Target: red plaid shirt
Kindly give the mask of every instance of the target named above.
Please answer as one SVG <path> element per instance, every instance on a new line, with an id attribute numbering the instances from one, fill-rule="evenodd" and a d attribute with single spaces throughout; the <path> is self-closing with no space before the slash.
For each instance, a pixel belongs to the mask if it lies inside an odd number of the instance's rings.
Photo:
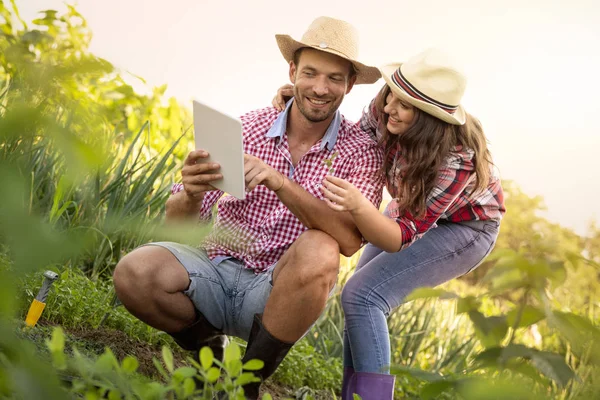
<path id="1" fill-rule="evenodd" d="M 332 175 L 345 179 L 352 183 L 376 206 L 380 205 L 384 180 L 379 171 L 383 161 L 382 151 L 357 125 L 347 120 L 338 112 L 323 138 L 313 146 L 294 167 L 285 130 L 290 102 L 284 112 L 279 112 L 271 107 L 251 112 L 242 116 L 244 151 L 259 158 L 269 165 L 287 176 L 317 198 L 324 199 L 319 187 L 331 168 L 323 162 L 337 152 L 332 164 Z M 212 232 L 205 240 L 203 246 L 211 259 L 233 257 L 243 261 L 246 267 L 261 273 L 276 263 L 293 242 L 307 229 L 300 221 L 278 198 L 275 193 L 260 184 L 242 200 L 218 191 L 211 191 L 205 195 L 199 217 L 206 222 L 212 218 L 212 207 L 217 203 L 217 211 Z M 176 184 L 173 189 L 174 193 L 183 189 L 181 184 Z"/>
<path id="2" fill-rule="evenodd" d="M 407 247 L 430 229 L 436 226 L 437 220 L 446 220 L 452 222 L 460 222 L 478 220 L 493 220 L 500 221 L 505 211 L 502 187 L 496 168 L 492 168 L 489 184 L 485 190 L 475 193 L 475 179 L 473 159 L 474 151 L 457 145 L 449 155 L 439 174 L 438 181 L 426 199 L 426 212 L 424 218 L 415 218 L 408 212 L 401 213 L 397 206 L 396 200 L 392 200 L 387 209 L 390 217 L 395 218 L 402 231 L 402 248 Z M 379 129 L 379 118 L 374 101 L 365 110 L 359 122 L 361 129 L 367 132 L 374 141 L 378 142 L 381 136 Z M 393 197 L 397 195 L 396 180 L 405 160 L 402 154 L 402 149 L 398 146 L 395 152 L 391 152 L 389 161 L 394 167 L 390 169 L 386 177 L 386 186 Z"/>

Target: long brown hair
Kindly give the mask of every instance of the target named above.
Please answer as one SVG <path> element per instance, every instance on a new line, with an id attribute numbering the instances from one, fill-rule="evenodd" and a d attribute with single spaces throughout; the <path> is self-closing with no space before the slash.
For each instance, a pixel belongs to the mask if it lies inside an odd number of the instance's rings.
<path id="1" fill-rule="evenodd" d="M 487 146 L 487 141 L 480 122 L 474 117 L 467 113 L 465 125 L 452 125 L 430 115 L 414 107 L 414 121 L 411 127 L 404 133 L 400 135 L 390 134 L 387 129 L 388 116 L 383 110 L 386 104 L 387 97 L 391 90 L 386 84 L 380 91 L 376 99 L 376 108 L 379 115 L 381 138 L 381 143 L 384 148 L 384 158 L 383 171 L 386 175 L 394 167 L 392 154 L 399 144 L 406 165 L 402 165 L 400 176 L 395 177 L 399 193 L 392 193 L 398 200 L 400 210 L 410 212 L 413 216 L 420 217 L 424 216 L 426 209 L 426 199 L 436 184 L 441 167 L 455 146 L 460 145 L 474 151 L 473 161 L 475 169 L 475 192 L 486 189 L 490 178 L 491 156 Z"/>

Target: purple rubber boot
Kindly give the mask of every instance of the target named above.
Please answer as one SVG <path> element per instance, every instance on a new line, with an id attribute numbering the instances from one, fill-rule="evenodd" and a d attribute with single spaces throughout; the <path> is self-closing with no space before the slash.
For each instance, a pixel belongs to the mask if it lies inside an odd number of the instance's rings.
<path id="1" fill-rule="evenodd" d="M 355 387 L 351 386 L 352 377 L 354 374 L 354 369 L 351 367 L 345 367 L 343 373 L 342 389 L 341 396 L 342 400 L 353 400 L 353 392 L 354 388 Z"/>
<path id="2" fill-rule="evenodd" d="M 362 372 L 355 372 L 350 380 L 350 386 L 353 392 L 361 396 L 362 400 L 392 400 L 394 392 L 395 376 L 393 375 Z"/>

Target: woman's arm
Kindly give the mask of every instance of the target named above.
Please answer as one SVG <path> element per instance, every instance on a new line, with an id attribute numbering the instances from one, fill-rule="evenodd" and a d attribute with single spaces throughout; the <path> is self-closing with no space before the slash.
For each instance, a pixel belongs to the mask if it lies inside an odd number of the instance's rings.
<path id="1" fill-rule="evenodd" d="M 365 240 L 388 252 L 394 252 L 398 251 L 401 245 L 402 239 L 401 231 L 395 221 L 381 214 L 377 208 L 351 183 L 343 179 L 331 176 L 327 176 L 321 188 L 326 202 L 330 208 L 339 211 L 348 211 Z"/>
<path id="2" fill-rule="evenodd" d="M 424 218 L 415 218 L 407 212 L 397 218 L 391 218 L 381 214 L 353 185 L 346 181 L 332 176 L 327 176 L 322 188 L 327 202 L 330 207 L 339 211 L 349 211 L 362 235 L 369 242 L 387 252 L 396 252 L 414 240 L 418 234 L 424 233 L 431 228 L 456 199 L 465 190 L 473 175 L 472 169 L 467 168 L 445 168 L 439 173 L 438 183 L 432 191 L 427 202 L 428 206 Z"/>

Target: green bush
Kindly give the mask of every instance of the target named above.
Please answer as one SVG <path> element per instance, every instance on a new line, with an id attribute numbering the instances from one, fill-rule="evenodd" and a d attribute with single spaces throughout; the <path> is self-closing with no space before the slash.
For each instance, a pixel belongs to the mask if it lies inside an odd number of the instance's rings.
<path id="1" fill-rule="evenodd" d="M 339 391 L 341 387 L 342 373 L 342 363 L 341 358 L 327 358 L 321 353 L 317 351 L 304 339 L 297 343 L 288 354 L 280 366 L 275 373 L 273 379 L 277 382 L 297 388 L 307 386 L 316 390 L 326 390 Z"/>

